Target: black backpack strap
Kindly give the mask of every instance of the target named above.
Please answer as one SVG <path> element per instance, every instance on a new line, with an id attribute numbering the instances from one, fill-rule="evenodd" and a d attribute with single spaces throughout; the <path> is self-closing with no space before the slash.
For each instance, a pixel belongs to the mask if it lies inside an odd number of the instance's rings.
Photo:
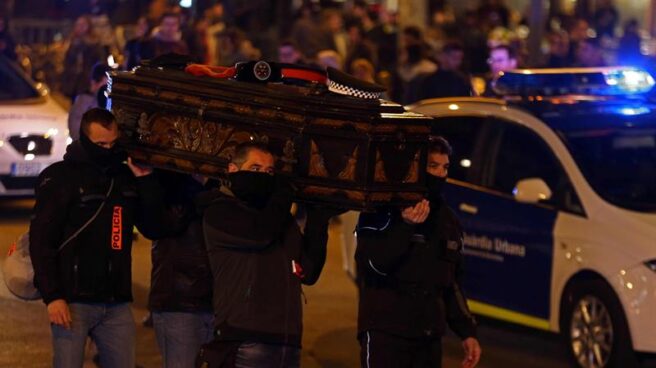
<path id="1" fill-rule="evenodd" d="M 62 250 L 64 247 L 74 239 L 85 229 L 95 220 L 103 208 L 113 189 L 114 183 L 114 178 L 112 178 L 110 182 L 109 188 L 107 192 L 103 201 L 96 211 L 93 216 L 74 233 L 59 246 L 58 252 Z"/>

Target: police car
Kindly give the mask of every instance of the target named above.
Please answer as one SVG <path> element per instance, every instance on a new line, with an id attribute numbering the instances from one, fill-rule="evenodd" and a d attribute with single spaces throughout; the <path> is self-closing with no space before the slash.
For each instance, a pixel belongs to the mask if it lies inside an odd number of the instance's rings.
<path id="1" fill-rule="evenodd" d="M 62 159 L 67 145 L 70 141 L 67 128 L 67 112 L 50 97 L 46 88 L 41 83 L 35 83 L 17 66 L 0 55 L 0 197 L 31 195 L 38 175 L 47 166 Z"/>
<path id="2" fill-rule="evenodd" d="M 581 367 L 630 366 L 636 362 L 634 351 L 656 353 L 656 150 L 656 105 L 647 96 L 655 81 L 647 72 L 631 68 L 602 68 L 598 69 L 520 70 L 509 72 L 499 78 L 495 88 L 504 95 L 504 99 L 470 98 L 433 99 L 421 101 L 410 109 L 434 117 L 432 133 L 445 136 L 454 147 L 445 197 L 463 223 L 466 261 L 465 287 L 471 310 L 475 313 L 543 330 L 559 332 L 566 338 L 572 358 Z"/>

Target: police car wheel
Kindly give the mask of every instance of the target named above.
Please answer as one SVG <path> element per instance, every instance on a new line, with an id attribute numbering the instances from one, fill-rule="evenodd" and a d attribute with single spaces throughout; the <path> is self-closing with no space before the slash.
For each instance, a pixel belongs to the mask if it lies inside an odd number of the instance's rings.
<path id="1" fill-rule="evenodd" d="M 615 366 L 630 367 L 637 366 L 637 360 L 632 348 L 631 338 L 623 310 L 617 297 L 610 287 L 603 280 L 587 280 L 576 282 L 568 287 L 565 294 L 561 326 L 561 331 L 568 345 L 569 354 L 576 366 L 588 368 L 615 367 Z"/>

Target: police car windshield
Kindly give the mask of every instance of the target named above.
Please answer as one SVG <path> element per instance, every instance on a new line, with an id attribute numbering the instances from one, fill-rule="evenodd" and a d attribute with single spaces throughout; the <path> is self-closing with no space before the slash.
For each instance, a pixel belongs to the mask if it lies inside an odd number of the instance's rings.
<path id="1" fill-rule="evenodd" d="M 561 135 L 568 145 L 573 156 L 588 181 L 595 191 L 606 200 L 618 206 L 628 209 L 643 212 L 656 212 L 656 124 L 639 124 L 618 117 L 615 126 L 605 124 L 597 128 L 560 130 Z"/>
<path id="2" fill-rule="evenodd" d="M 9 101 L 36 98 L 40 96 L 38 92 L 26 78 L 18 68 L 18 67 L 10 62 L 5 58 L 0 56 L 0 101 L 4 102 Z"/>

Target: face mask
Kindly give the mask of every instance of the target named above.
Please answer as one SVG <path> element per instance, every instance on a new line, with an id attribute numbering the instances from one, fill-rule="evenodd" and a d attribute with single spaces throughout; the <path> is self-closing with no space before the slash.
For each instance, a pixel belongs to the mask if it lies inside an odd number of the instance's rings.
<path id="1" fill-rule="evenodd" d="M 428 194 L 429 200 L 436 200 L 441 199 L 441 193 L 443 188 L 446 181 L 446 177 L 440 177 L 429 174 L 427 174 L 426 179 L 426 184 L 428 189 L 429 195 Z"/>
<path id="2" fill-rule="evenodd" d="M 245 202 L 250 206 L 256 208 L 261 209 L 265 207 L 275 188 L 275 177 L 271 175 L 264 173 L 249 171 L 238 171 L 228 175 L 231 184 L 230 189 L 236 197 Z"/>
<path id="3" fill-rule="evenodd" d="M 93 142 L 82 132 L 80 135 L 80 140 L 81 144 L 91 160 L 92 161 L 102 167 L 109 167 L 121 163 L 127 158 L 127 154 L 123 151 L 120 150 L 115 146 L 111 148 L 105 148 L 98 145 Z"/>

